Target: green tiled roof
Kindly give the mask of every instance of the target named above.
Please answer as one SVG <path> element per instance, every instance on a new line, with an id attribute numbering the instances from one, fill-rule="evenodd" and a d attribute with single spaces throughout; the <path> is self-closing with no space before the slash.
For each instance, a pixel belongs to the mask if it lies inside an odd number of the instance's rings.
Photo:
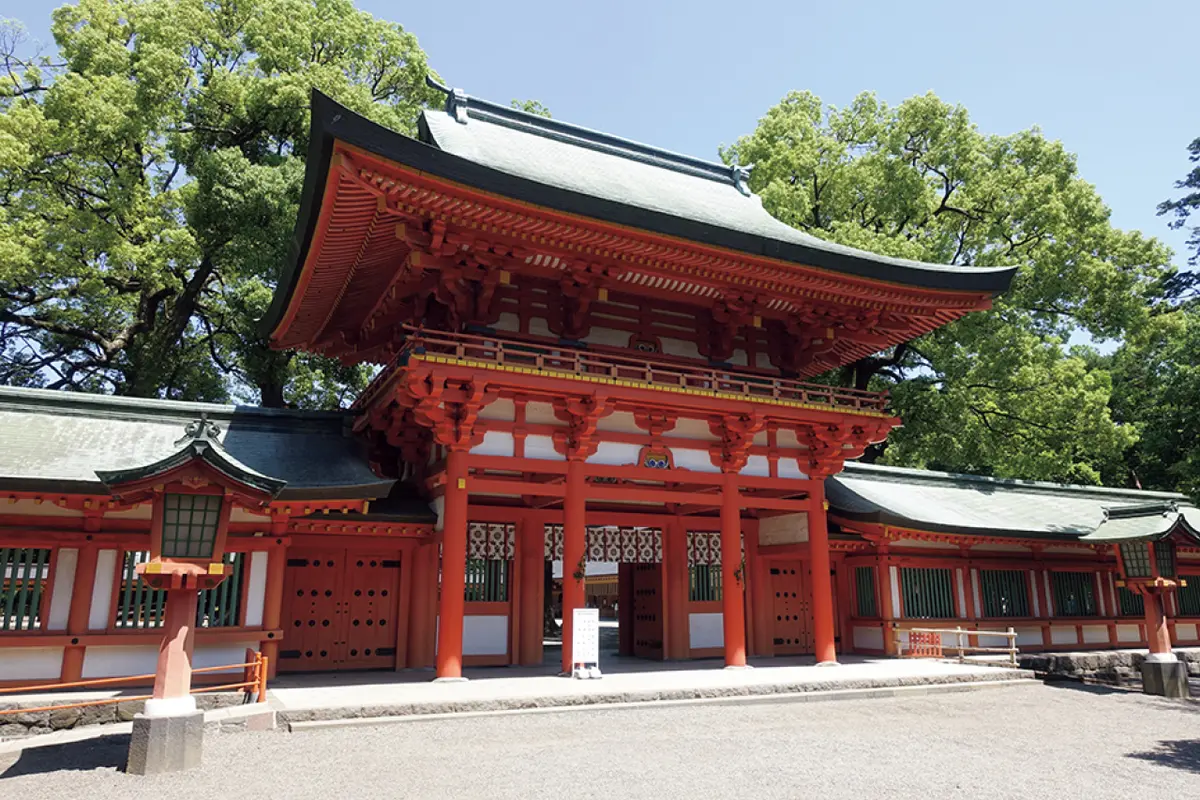
<path id="1" fill-rule="evenodd" d="M 248 472 L 286 482 L 279 499 L 352 499 L 385 497 L 395 481 L 377 477 L 371 470 L 361 443 L 348 434 L 348 412 L 314 412 L 92 395 L 0 386 L 0 490 L 107 493 L 97 474 L 140 469 L 178 454 L 183 427 L 204 415 L 219 426 L 218 441 L 227 455 Z"/>
<path id="2" fill-rule="evenodd" d="M 1105 517 L 1095 530 L 1080 539 L 1084 542 L 1110 542 L 1161 539 L 1177 530 L 1200 542 L 1200 510 L 1168 501 L 1108 508 Z"/>
<path id="3" fill-rule="evenodd" d="M 1183 494 L 1016 480 L 852 463 L 848 463 L 842 473 L 826 480 L 826 494 L 833 512 L 847 519 L 936 532 L 1074 540 L 1095 532 L 1105 520 L 1110 508 L 1150 503 L 1176 503 L 1181 513 L 1200 523 L 1200 513 Z"/>

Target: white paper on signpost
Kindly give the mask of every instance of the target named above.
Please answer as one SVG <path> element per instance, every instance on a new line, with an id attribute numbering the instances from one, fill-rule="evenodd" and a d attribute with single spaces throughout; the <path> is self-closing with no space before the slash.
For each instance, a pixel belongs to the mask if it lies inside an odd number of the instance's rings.
<path id="1" fill-rule="evenodd" d="M 599 610 L 592 608 L 578 608 L 573 610 L 572 625 L 572 660 L 575 665 L 584 664 L 596 665 L 595 673 L 592 677 L 598 677 L 599 635 Z"/>

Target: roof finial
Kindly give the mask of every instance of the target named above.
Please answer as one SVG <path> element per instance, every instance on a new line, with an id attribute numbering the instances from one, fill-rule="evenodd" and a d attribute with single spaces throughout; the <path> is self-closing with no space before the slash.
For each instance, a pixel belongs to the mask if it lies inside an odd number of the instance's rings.
<path id="1" fill-rule="evenodd" d="M 221 428 L 215 423 L 210 421 L 207 416 L 207 412 L 202 412 L 199 419 L 188 423 L 185 427 L 184 436 L 175 442 L 176 447 L 190 440 L 204 439 L 213 440 L 218 440 Z"/>
<path id="2" fill-rule="evenodd" d="M 450 88 L 442 84 L 427 73 L 426 78 L 427 85 L 447 95 L 444 110 L 449 115 L 461 124 L 468 124 L 467 108 L 469 96 L 460 88 Z"/>
<path id="3" fill-rule="evenodd" d="M 748 197 L 752 194 L 749 188 L 748 183 L 750 173 L 754 166 L 753 164 L 742 166 L 735 163 L 730 166 L 730 174 L 735 186 L 739 192 Z"/>

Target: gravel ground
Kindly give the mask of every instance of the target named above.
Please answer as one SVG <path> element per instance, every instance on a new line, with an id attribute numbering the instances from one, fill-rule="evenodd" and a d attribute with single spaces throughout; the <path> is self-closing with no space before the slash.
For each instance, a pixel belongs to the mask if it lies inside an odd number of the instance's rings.
<path id="1" fill-rule="evenodd" d="M 1200 705 L 1096 688 L 1035 685 L 902 699 L 851 700 L 813 704 L 773 704 L 589 711 L 429 722 L 300 733 L 209 734 L 203 769 L 180 776 L 140 779 L 122 774 L 126 736 L 31 750 L 18 757 L 0 755 L 0 797 L 41 798 L 219 797 L 346 798 L 605 798 L 987 797 L 992 798 L 1194 796 L 1200 785 Z"/>

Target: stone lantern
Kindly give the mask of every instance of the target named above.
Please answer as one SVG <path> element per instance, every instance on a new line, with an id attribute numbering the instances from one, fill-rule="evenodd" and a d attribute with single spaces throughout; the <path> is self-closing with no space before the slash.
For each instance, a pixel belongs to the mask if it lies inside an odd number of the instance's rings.
<path id="1" fill-rule="evenodd" d="M 1111 544 L 1116 552 L 1121 579 L 1118 584 L 1142 596 L 1149 651 L 1141 666 L 1144 693 L 1170 697 L 1190 697 L 1186 664 L 1180 662 L 1173 652 L 1165 613 L 1167 595 L 1183 584 L 1177 575 L 1176 548 L 1178 544 L 1195 544 L 1200 542 L 1200 520 L 1188 520 L 1185 511 L 1172 502 L 1153 503 L 1107 508 L 1101 524 L 1080 541 Z"/>
<path id="2" fill-rule="evenodd" d="M 225 561 L 229 521 L 234 507 L 262 509 L 281 491 L 286 482 L 262 474 L 239 462 L 222 446 L 219 427 L 204 416 L 186 426 L 184 436 L 175 442 L 176 451 L 159 461 L 126 469 L 95 473 L 116 499 L 124 503 L 152 503 L 149 546 L 150 560 L 136 568 L 146 585 L 166 592 L 165 614 L 152 698 L 146 701 L 144 711 L 135 717 L 127 771 L 136 774 L 177 771 L 200 765 L 204 720 L 190 692 L 199 592 L 219 585 L 232 571 Z"/>

